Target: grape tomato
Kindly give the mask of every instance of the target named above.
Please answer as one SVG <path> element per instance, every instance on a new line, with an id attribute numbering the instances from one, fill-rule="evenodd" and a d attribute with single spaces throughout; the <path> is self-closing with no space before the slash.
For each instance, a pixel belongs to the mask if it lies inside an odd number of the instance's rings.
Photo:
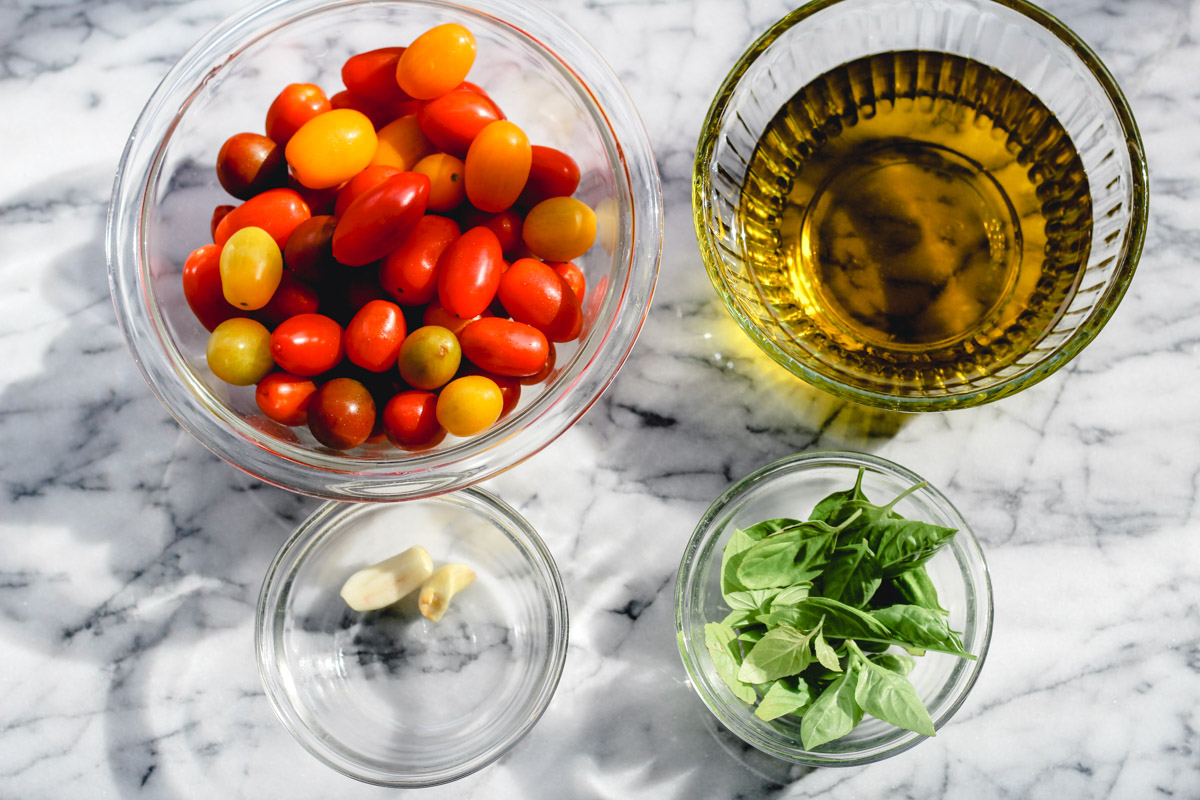
<path id="1" fill-rule="evenodd" d="M 583 255 L 593 244 L 596 234 L 596 216 L 590 207 L 573 197 L 555 197 L 543 201 L 532 208 L 525 217 L 522 233 L 523 240 L 532 252 L 547 261 L 560 262 L 569 262 Z"/>
<path id="2" fill-rule="evenodd" d="M 419 219 L 404 242 L 387 256 L 382 263 L 379 272 L 379 283 L 399 304 L 407 306 L 422 305 L 430 302 L 437 294 L 437 265 L 442 254 L 460 235 L 459 226 L 454 221 L 444 217 L 428 214 Z"/>
<path id="3" fill-rule="evenodd" d="M 462 331 L 461 344 L 463 355 L 479 367 L 503 376 L 522 377 L 535 374 L 545 365 L 549 351 L 549 344 L 544 334 L 532 326 L 517 321 L 495 317 L 485 317 L 470 324 Z"/>
<path id="4" fill-rule="evenodd" d="M 385 300 L 376 299 L 368 302 L 360 308 L 347 326 L 345 332 L 345 347 L 346 357 L 351 363 L 373 372 L 383 372 L 395 366 L 399 352 L 406 334 L 406 322 L 400 308 L 395 304 Z"/>
<path id="5" fill-rule="evenodd" d="M 499 240 L 489 228 L 477 227 L 467 231 L 445 250 L 438 265 L 438 298 L 443 308 L 451 315 L 464 319 L 477 316 L 487 309 L 496 294 L 503 270 L 503 260 Z"/>
<path id="6" fill-rule="evenodd" d="M 247 310 L 260 309 L 268 303 L 282 280 L 283 265 L 281 252 L 275 241 L 267 231 L 253 226 L 240 229 L 231 235 L 221 248 L 219 263 L 222 291 L 227 302 L 237 308 Z"/>
<path id="7" fill-rule="evenodd" d="M 531 163 L 531 149 L 528 138 L 518 126 L 507 120 L 500 120 L 489 124 L 477 134 L 469 147 L 465 161 L 465 181 L 467 197 L 476 208 L 489 212 L 500 212 L 513 205 L 523 190 L 529 175 Z"/>
<path id="8" fill-rule="evenodd" d="M 269 347 L 270 334 L 262 324 L 252 319 L 239 317 L 224 321 L 213 330 L 209 337 L 206 350 L 206 359 L 209 367 L 215 376 L 226 383 L 238 386 L 248 386 L 256 383 L 268 374 L 274 366 Z"/>
<path id="9" fill-rule="evenodd" d="M 488 378 L 480 375 L 472 375 L 455 379 L 439 392 L 436 409 L 437 421 L 451 434 L 462 437 L 475 435 L 489 427 L 497 421 L 503 409 L 503 400 L 499 387 Z"/>
<path id="10" fill-rule="evenodd" d="M 359 381 L 349 378 L 340 377 L 329 381 L 318 388 L 310 398 L 307 413 L 308 426 L 314 437 L 323 444 L 331 448 L 341 450 L 351 449 L 365 443 L 375 429 L 376 406 L 370 391 Z"/>
<path id="11" fill-rule="evenodd" d="M 297 180 L 306 187 L 313 189 L 328 189 L 344 183 L 370 164 L 375 153 L 378 139 L 374 126 L 366 115 L 348 108 L 330 110 L 307 121 L 289 140 L 285 149 L 285 158 Z"/>
<path id="12" fill-rule="evenodd" d="M 430 182 L 427 176 L 401 171 L 363 193 L 348 207 L 338 223 L 333 236 L 333 255 L 337 262 L 351 266 L 362 266 L 385 256 L 401 244 L 425 211 L 428 199 Z"/>
<path id="13" fill-rule="evenodd" d="M 219 222 L 214 233 L 214 243 L 222 246 L 238 230 L 248 227 L 257 227 L 269 233 L 280 249 L 284 248 L 289 237 L 296 227 L 311 217 L 309 206 L 297 192 L 287 188 L 279 188 L 266 191 L 248 200 L 227 213 Z"/>
<path id="14" fill-rule="evenodd" d="M 465 157 L 472 141 L 480 131 L 492 122 L 504 120 L 505 116 L 498 106 L 485 94 L 472 90 L 459 88 L 423 105 L 417 113 L 417 120 L 422 131 L 429 141 L 440 150 L 460 158 Z"/>
<path id="15" fill-rule="evenodd" d="M 321 88 L 313 84 L 290 84 L 282 90 L 268 108 L 265 126 L 267 136 L 281 147 L 285 147 L 295 133 L 306 123 L 313 118 L 330 110 L 332 106 Z"/>
<path id="16" fill-rule="evenodd" d="M 342 328 L 336 321 L 322 314 L 308 313 L 294 316 L 280 323 L 270 335 L 270 352 L 275 362 L 284 370 L 298 376 L 307 377 L 319 375 L 330 370 L 341 361 L 345 353 Z"/>
<path id="17" fill-rule="evenodd" d="M 247 200 L 268 189 L 285 187 L 287 179 L 287 165 L 280 147 L 269 137 L 254 133 L 239 133 L 231 137 L 222 145 L 217 158 L 217 180 L 228 193 L 241 200 Z"/>
<path id="18" fill-rule="evenodd" d="M 474 36 L 463 26 L 453 23 L 447 23 L 435 27 L 418 36 L 398 59 L 396 77 L 400 88 L 413 98 L 427 100 L 441 96 L 457 87 L 466 77 L 475 60 L 476 46 Z"/>
<path id="19" fill-rule="evenodd" d="M 276 371 L 267 375 L 257 383 L 255 394 L 256 404 L 266 417 L 280 424 L 291 427 L 304 425 L 307 420 L 307 409 L 311 396 L 316 390 L 316 385 L 312 380 L 282 371 Z"/>

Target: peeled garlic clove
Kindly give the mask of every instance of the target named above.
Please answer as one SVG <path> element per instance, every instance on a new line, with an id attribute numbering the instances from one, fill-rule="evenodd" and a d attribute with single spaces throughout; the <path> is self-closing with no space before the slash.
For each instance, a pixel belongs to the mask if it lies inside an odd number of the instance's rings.
<path id="1" fill-rule="evenodd" d="M 422 614 L 432 621 L 437 622 L 442 618 L 453 596 L 474 581 L 476 575 L 471 568 L 463 564 L 453 563 L 438 568 L 421 586 L 418 602 L 418 607 Z"/>
<path id="2" fill-rule="evenodd" d="M 339 594 L 354 611 L 369 611 L 385 607 L 398 601 L 419 587 L 433 572 L 433 562 L 427 551 L 422 546 L 414 546 L 399 554 L 355 573 L 346 581 Z"/>

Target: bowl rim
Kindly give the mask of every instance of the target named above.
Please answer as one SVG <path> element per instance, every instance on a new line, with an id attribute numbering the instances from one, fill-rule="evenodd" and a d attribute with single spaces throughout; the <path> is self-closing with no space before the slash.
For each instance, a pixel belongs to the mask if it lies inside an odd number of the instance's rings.
<path id="1" fill-rule="evenodd" d="M 795 376 L 831 394 L 871 406 L 900 411 L 936 411 L 970 407 L 992 402 L 1037 384 L 1071 361 L 1102 331 L 1126 292 L 1142 256 L 1149 219 L 1148 165 L 1141 135 L 1128 101 L 1114 77 L 1092 48 L 1057 17 L 1026 0 L 973 0 L 974 5 L 999 5 L 1032 20 L 1065 44 L 1097 80 L 1113 108 L 1126 143 L 1131 164 L 1130 219 L 1117 274 L 1088 317 L 1059 348 L 1057 356 L 989 387 L 938 397 L 912 397 L 852 387 L 831 378 L 788 354 L 761 332 L 755 323 L 732 302 L 728 285 L 716 265 L 720 263 L 722 246 L 715 240 L 707 220 L 712 217 L 711 186 L 708 164 L 715 152 L 717 130 L 739 81 L 757 58 L 786 31 L 824 9 L 853 0 L 811 0 L 774 23 L 744 51 L 725 78 L 709 108 L 701 130 L 693 166 L 692 199 L 693 222 L 705 270 L 731 316 L 762 351 Z"/>
<path id="2" fill-rule="evenodd" d="M 516 746 L 538 723 L 548 707 L 560 683 L 569 646 L 569 616 L 566 592 L 558 566 L 544 540 L 521 514 L 494 495 L 477 487 L 468 487 L 451 494 L 428 497 L 411 502 L 456 505 L 503 521 L 506 534 L 541 579 L 542 587 L 551 599 L 549 625 L 532 632 L 544 631 L 549 641 L 548 656 L 541 665 L 539 680 L 532 686 L 530 714 L 496 743 L 453 768 L 412 777 L 388 775 L 373 769 L 356 769 L 356 763 L 338 757 L 338 751 L 323 747 L 324 740 L 312 735 L 304 721 L 304 708 L 293 703 L 285 684 L 291 681 L 281 667 L 278 644 L 285 616 L 281 607 L 290 590 L 293 577 L 316 546 L 339 534 L 345 524 L 351 524 L 363 514 L 392 513 L 405 507 L 397 504 L 367 504 L 326 501 L 301 523 L 276 553 L 266 573 L 257 600 L 255 616 L 255 654 L 260 681 L 275 716 L 297 743 L 323 764 L 348 777 L 371 784 L 393 788 L 423 788 L 449 783 L 485 768 Z"/>
<path id="3" fill-rule="evenodd" d="M 723 712 L 721 705 L 706 693 L 701 669 L 696 659 L 706 653 L 704 646 L 694 647 L 686 631 L 692 625 L 690 590 L 695 582 L 701 579 L 697 555 L 713 538 L 713 523 L 727 507 L 743 499 L 774 479 L 802 470 L 825 466 L 872 469 L 911 485 L 926 483 L 920 492 L 959 523 L 959 528 L 949 547 L 977 562 L 983 585 L 968 584 L 977 600 L 976 616 L 979 627 L 979 649 L 959 692 L 933 720 L 935 729 L 939 729 L 950 720 L 966 700 L 979 677 L 989 650 L 994 624 L 994 600 L 990 572 L 980 542 L 966 519 L 941 491 L 911 470 L 880 456 L 850 451 L 818 450 L 786 456 L 754 470 L 722 493 L 703 514 L 687 543 L 676 575 L 674 617 L 677 647 L 690 685 L 708 710 L 726 730 L 762 752 L 793 763 L 817 767 L 850 767 L 873 763 L 905 752 L 928 738 L 912 731 L 901 731 L 896 740 L 865 754 L 831 754 L 784 746 L 762 726 L 749 726 Z"/>
<path id="4" fill-rule="evenodd" d="M 548 446 L 586 412 L 612 383 L 633 348 L 647 318 L 661 262 L 663 205 L 661 182 L 647 132 L 630 97 L 613 70 L 578 32 L 537 5 L 506 0 L 264 0 L 232 14 L 205 34 L 171 68 L 146 103 L 126 143 L 114 181 L 107 217 L 106 245 L 109 285 L 118 323 L 136 365 L 160 403 L 192 437 L 227 462 L 258 479 L 287 490 L 327 499 L 358 501 L 395 501 L 436 495 L 471 485 L 508 469 Z M 606 287 L 601 316 L 575 356 L 552 383 L 521 410 L 483 434 L 428 451 L 365 456 L 294 445 L 261 432 L 223 404 L 190 367 L 187 356 L 174 343 L 153 299 L 145 222 L 154 202 L 151 193 L 166 148 L 196 91 L 232 57 L 288 23 L 318 12 L 358 7 L 433 7 L 479 18 L 520 39 L 563 79 L 594 127 L 616 180 L 622 238 L 614 254 L 615 276 L 624 280 Z"/>

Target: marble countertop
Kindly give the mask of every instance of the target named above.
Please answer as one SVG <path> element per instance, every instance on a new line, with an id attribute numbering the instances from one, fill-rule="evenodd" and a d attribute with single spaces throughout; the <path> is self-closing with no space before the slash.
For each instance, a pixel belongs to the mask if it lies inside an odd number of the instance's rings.
<path id="1" fill-rule="evenodd" d="M 561 686 L 539 726 L 501 761 L 458 783 L 419 793 L 428 798 L 956 797 L 1107 798 L 1200 797 L 1200 264 L 1195 223 L 1200 206 L 1200 4 L 1189 0 L 1050 0 L 1044 4 L 1095 46 L 1129 95 L 1149 152 L 1154 207 L 1145 255 L 1123 306 L 1090 348 L 1062 371 L 1020 395 L 976 410 L 906 417 L 872 412 L 810 390 L 757 353 L 724 313 L 701 267 L 690 216 L 690 175 L 697 133 L 713 92 L 739 52 L 789 7 L 779 0 L 558 0 L 545 4 L 586 35 L 616 69 L 642 112 L 663 178 L 666 228 L 659 289 L 639 344 L 611 389 L 580 423 L 543 452 L 485 486 L 511 503 L 543 533 L 563 572 L 572 616 L 570 649 Z M 112 179 L 127 133 L 158 80 L 197 37 L 240 4 L 235 0 L 16 0 L 0 6 L 0 343 L 0 798 L 382 797 L 390 793 L 346 779 L 309 758 L 276 721 L 255 672 L 252 621 L 260 581 L 273 553 L 317 502 L 265 486 L 217 460 L 173 423 L 143 382 L 117 329 L 105 279 L 104 222 Z M 862 769 L 805 771 L 761 759 L 722 734 L 687 683 L 674 643 L 672 593 L 681 548 L 707 505 L 737 478 L 783 455 L 816 448 L 867 450 L 903 463 L 941 487 L 969 516 L 988 556 L 995 590 L 995 627 L 989 659 L 968 702 L 939 736 L 902 756 Z"/>

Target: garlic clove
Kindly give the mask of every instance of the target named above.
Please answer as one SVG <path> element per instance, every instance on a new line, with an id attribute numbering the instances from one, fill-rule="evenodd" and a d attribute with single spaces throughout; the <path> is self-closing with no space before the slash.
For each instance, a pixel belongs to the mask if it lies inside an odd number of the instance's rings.
<path id="1" fill-rule="evenodd" d="M 426 549 L 418 545 L 388 559 L 354 573 L 343 585 L 340 595 L 354 611 L 367 611 L 379 609 L 395 603 L 419 587 L 433 572 L 433 562 Z"/>
<path id="2" fill-rule="evenodd" d="M 432 621 L 437 622 L 443 617 L 453 596 L 474 581 L 476 576 L 473 570 L 465 564 L 453 563 L 438 568 L 421 586 L 418 602 L 418 607 L 422 614 Z"/>

